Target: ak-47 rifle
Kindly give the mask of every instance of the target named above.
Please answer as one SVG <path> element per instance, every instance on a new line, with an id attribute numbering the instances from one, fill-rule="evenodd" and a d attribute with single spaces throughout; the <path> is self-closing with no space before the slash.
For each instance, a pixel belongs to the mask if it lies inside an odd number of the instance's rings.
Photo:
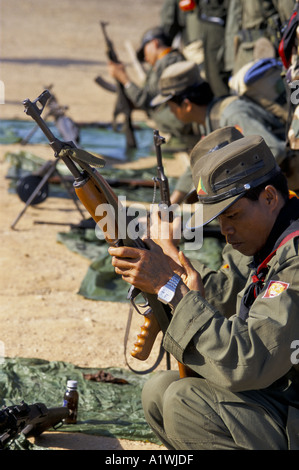
<path id="1" fill-rule="evenodd" d="M 123 206 L 107 182 L 94 167 L 101 167 L 105 166 L 105 160 L 76 147 L 75 142 L 62 142 L 55 137 L 42 118 L 41 114 L 50 96 L 49 90 L 45 90 L 41 95 L 32 102 L 28 99 L 23 102 L 26 114 L 33 118 L 49 141 L 56 158 L 60 158 L 66 165 L 74 177 L 74 188 L 79 199 L 102 231 L 107 243 L 112 246 L 129 246 L 147 249 L 143 241 L 137 236 L 134 228 L 131 233 L 127 233 L 130 228 L 129 219 Z M 128 297 L 134 308 L 148 320 L 148 326 L 144 335 L 147 339 L 146 345 L 136 346 L 133 356 L 144 361 L 149 355 L 157 335 L 161 330 L 165 332 L 169 324 L 170 314 L 168 307 L 160 302 L 155 295 L 142 292 L 132 286 L 129 292 Z M 136 297 L 141 293 L 144 300 L 143 305 L 136 305 Z"/>
<path id="2" fill-rule="evenodd" d="M 116 81 L 116 85 L 117 99 L 116 104 L 114 109 L 113 120 L 114 126 L 115 128 L 116 119 L 119 114 L 124 114 L 125 119 L 124 126 L 124 130 L 126 137 L 127 148 L 136 148 L 136 142 L 131 118 L 131 114 L 134 107 L 133 105 L 126 95 L 124 90 L 124 86 L 120 82 Z M 100 21 L 100 24 L 104 37 L 106 44 L 106 52 L 107 56 L 112 62 L 116 63 L 120 63 L 116 53 L 112 42 L 107 34 L 106 27 L 109 23 Z M 97 84 L 103 85 L 103 81 L 101 77 L 97 77 L 96 80 Z"/>
<path id="3" fill-rule="evenodd" d="M 48 429 L 52 428 L 57 429 L 63 424 L 63 420 L 69 416 L 69 411 L 67 407 L 48 408 L 42 403 L 37 403 L 29 405 L 22 401 L 20 405 L 14 405 L 6 407 L 0 410 L 0 449 L 6 449 L 5 448 L 13 438 L 21 433 L 26 437 L 34 437 L 38 436 Z"/>
<path id="4" fill-rule="evenodd" d="M 154 129 L 154 142 L 157 160 L 157 176 L 153 179 L 159 185 L 160 193 L 159 212 L 163 218 L 163 213 L 167 214 L 169 223 L 173 221 L 173 213 L 171 209 L 170 192 L 168 179 L 164 172 L 161 147 L 164 142 L 165 144 L 165 138 L 159 135 L 159 131 Z M 143 360 L 144 355 L 148 356 L 153 344 L 150 337 L 149 332 L 151 332 L 151 318 L 147 318 L 141 330 L 141 332 L 138 336 L 138 341 L 134 345 L 134 349 L 131 353 L 131 355 L 140 359 Z M 186 366 L 178 362 L 179 372 L 181 378 L 194 375 L 194 372 Z"/>

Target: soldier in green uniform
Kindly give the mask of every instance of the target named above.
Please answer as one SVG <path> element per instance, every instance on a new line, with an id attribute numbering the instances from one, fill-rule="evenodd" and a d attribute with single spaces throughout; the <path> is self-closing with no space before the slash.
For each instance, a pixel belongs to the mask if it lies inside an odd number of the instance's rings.
<path id="1" fill-rule="evenodd" d="M 193 62 L 185 61 L 170 66 L 162 73 L 160 81 L 160 93 L 152 102 L 153 106 L 167 102 L 171 110 L 179 120 L 187 124 L 192 122 L 205 127 L 204 134 L 206 135 L 219 128 L 227 126 L 233 126 L 239 128 L 244 135 L 261 135 L 267 143 L 279 164 L 283 161 L 285 154 L 285 124 L 282 119 L 246 97 L 228 96 L 216 99 L 209 90 L 209 85 L 202 79 L 196 66 Z M 193 185 L 190 170 L 188 168 L 185 174 L 179 181 L 174 194 L 172 196 L 172 203 L 180 203 L 182 197 L 192 189 Z"/>
<path id="2" fill-rule="evenodd" d="M 228 8 L 225 38 L 225 70 L 235 73 L 243 66 L 261 54 L 259 50 L 261 43 L 263 46 L 268 43 L 265 48 L 268 57 L 274 57 L 277 53 L 280 37 L 280 31 L 290 16 L 294 7 L 295 0 L 230 0 Z M 260 41 L 262 37 L 264 41 Z"/>
<path id="3" fill-rule="evenodd" d="M 156 96 L 159 90 L 159 80 L 163 71 L 170 65 L 176 62 L 184 60 L 184 56 L 177 50 L 171 47 L 171 40 L 164 32 L 161 27 L 155 27 L 145 32 L 142 39 L 140 47 L 137 52 L 137 56 L 140 62 L 146 62 L 150 67 L 146 75 L 145 83 L 141 86 L 134 83 L 127 74 L 124 64 L 111 62 L 107 65 L 110 75 L 124 85 L 125 94 L 129 99 L 136 109 L 144 110 L 149 116 L 163 132 L 168 132 L 172 135 L 178 137 L 192 135 L 192 126 L 189 124 L 184 124 L 177 119 L 169 110 L 167 106 L 162 105 L 154 109 L 150 107 L 150 103 L 154 96 Z"/>
<path id="4" fill-rule="evenodd" d="M 160 240 L 160 246 L 151 240 L 146 240 L 148 250 L 125 247 L 109 248 L 115 270 L 123 279 L 145 292 L 156 294 L 161 302 L 169 305 L 171 309 L 170 323 L 164 337 L 164 348 L 180 362 L 191 369 L 193 374 L 183 378 L 175 371 L 165 371 L 155 374 L 145 385 L 143 392 L 143 405 L 146 418 L 153 430 L 168 449 L 185 450 L 223 449 L 276 450 L 299 449 L 299 349 L 298 345 L 299 319 L 298 313 L 299 291 L 298 271 L 299 267 L 299 202 L 296 197 L 290 198 L 286 181 L 269 148 L 261 136 L 246 136 L 230 143 L 221 129 L 212 133 L 196 145 L 191 154 L 192 173 L 198 196 L 202 221 L 199 225 L 195 212 L 186 228 L 198 230 L 216 217 L 228 244 L 226 248 L 227 263 L 219 272 L 200 275 L 185 255 L 178 252 L 171 240 Z M 245 261 L 250 271 L 248 278 L 240 281 L 240 257 Z M 235 282 L 239 283 L 237 295 Z"/>
<path id="5" fill-rule="evenodd" d="M 176 0 L 164 0 L 161 15 L 161 20 L 164 31 L 173 38 L 178 34 L 181 35 L 182 51 L 186 59 L 194 62 L 200 65 L 200 69 L 203 75 L 209 83 L 215 96 L 221 96 L 228 93 L 228 80 L 229 74 L 224 71 L 224 40 L 226 20 L 228 5 L 228 0 L 190 0 L 189 2 Z"/>

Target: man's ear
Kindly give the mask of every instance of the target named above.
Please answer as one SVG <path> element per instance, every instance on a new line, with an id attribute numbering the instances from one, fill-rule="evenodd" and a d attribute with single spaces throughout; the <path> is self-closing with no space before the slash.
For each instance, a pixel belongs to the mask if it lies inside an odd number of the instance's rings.
<path id="1" fill-rule="evenodd" d="M 185 111 L 189 113 L 190 112 L 192 108 L 192 104 L 188 98 L 185 98 L 181 104 L 181 108 L 183 106 L 185 110 Z"/>
<path id="2" fill-rule="evenodd" d="M 275 187 L 271 185 L 267 185 L 261 195 L 264 201 L 269 207 L 269 209 L 274 210 L 276 210 L 280 202 L 278 192 Z"/>

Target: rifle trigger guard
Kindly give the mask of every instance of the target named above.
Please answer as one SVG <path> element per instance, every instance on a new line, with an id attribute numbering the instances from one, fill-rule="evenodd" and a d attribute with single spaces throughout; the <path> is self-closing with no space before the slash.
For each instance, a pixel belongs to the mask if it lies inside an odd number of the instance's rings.
<path id="1" fill-rule="evenodd" d="M 149 307 L 149 305 L 148 301 L 147 301 L 138 308 L 135 302 L 135 298 L 140 294 L 140 290 L 133 286 L 131 286 L 128 292 L 127 299 L 130 300 L 131 303 L 134 308 L 137 312 L 139 314 L 143 316 L 149 313 L 146 310 L 144 313 L 140 311 L 140 308 L 144 309 L 148 307 Z"/>

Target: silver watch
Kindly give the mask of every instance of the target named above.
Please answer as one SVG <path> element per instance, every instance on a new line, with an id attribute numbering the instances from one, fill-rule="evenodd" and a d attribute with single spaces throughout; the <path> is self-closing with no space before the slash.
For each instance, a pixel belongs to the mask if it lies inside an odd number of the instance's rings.
<path id="1" fill-rule="evenodd" d="M 170 280 L 163 286 L 160 289 L 158 293 L 158 300 L 165 304 L 169 304 L 172 300 L 173 299 L 178 285 L 181 280 L 180 276 L 176 274 L 174 274 Z"/>

